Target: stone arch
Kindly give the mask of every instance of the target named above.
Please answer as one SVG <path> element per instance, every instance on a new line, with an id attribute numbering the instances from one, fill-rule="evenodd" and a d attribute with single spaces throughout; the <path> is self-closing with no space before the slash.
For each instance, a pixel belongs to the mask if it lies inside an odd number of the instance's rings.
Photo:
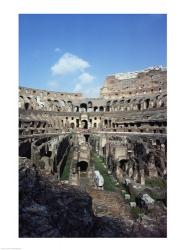
<path id="1" fill-rule="evenodd" d="M 106 106 L 106 111 L 108 111 L 108 113 L 111 109 L 111 101 L 107 101 Z"/>
<path id="2" fill-rule="evenodd" d="M 131 106 L 130 102 L 131 104 L 131 99 L 128 99 L 127 102 L 127 107 L 126 108 L 128 112 L 131 108 Z"/>
<path id="3" fill-rule="evenodd" d="M 139 101 L 137 105 L 137 108 L 140 112 L 141 108 L 141 101 Z"/>
<path id="4" fill-rule="evenodd" d="M 30 108 L 30 103 L 26 102 L 24 105 L 26 111 L 27 110 Z"/>
<path id="5" fill-rule="evenodd" d="M 36 128 L 40 128 L 41 126 L 41 122 L 39 120 L 36 127 Z"/>
<path id="6" fill-rule="evenodd" d="M 80 106 L 81 110 L 86 112 L 87 110 L 87 104 L 85 103 L 81 103 Z"/>
<path id="7" fill-rule="evenodd" d="M 81 172 L 86 172 L 88 167 L 88 162 L 84 161 L 79 161 L 77 164 L 77 168 L 80 169 Z"/>
<path id="8" fill-rule="evenodd" d="M 70 126 L 73 130 L 75 126 L 75 125 L 72 121 L 71 123 Z"/>
<path id="9" fill-rule="evenodd" d="M 115 99 L 113 102 L 113 105 L 117 105 L 118 103 L 117 99 L 116 101 Z"/>
<path id="10" fill-rule="evenodd" d="M 125 159 L 121 159 L 119 162 L 119 166 L 124 172 L 126 169 L 127 160 Z"/>
<path id="11" fill-rule="evenodd" d="M 67 105 L 70 107 L 72 107 L 72 102 L 71 101 L 67 101 Z"/>
<path id="12" fill-rule="evenodd" d="M 74 108 L 74 112 L 79 112 L 79 106 L 75 106 Z"/>
<path id="13" fill-rule="evenodd" d="M 60 100 L 59 102 L 61 107 L 65 107 L 66 105 L 65 101 L 64 100 Z"/>
<path id="14" fill-rule="evenodd" d="M 68 111 L 71 112 L 73 108 L 73 105 L 71 101 L 67 101 L 66 106 Z"/>
<path id="15" fill-rule="evenodd" d="M 88 104 L 88 111 L 91 112 L 93 111 L 93 105 L 91 101 L 89 101 Z"/>
<path id="16" fill-rule="evenodd" d="M 96 106 L 94 106 L 94 112 L 97 112 L 98 111 L 98 107 Z"/>
<path id="17" fill-rule="evenodd" d="M 103 112 L 104 111 L 104 107 L 102 106 L 100 106 L 99 109 L 99 111 Z"/>
<path id="18" fill-rule="evenodd" d="M 150 99 L 146 99 L 145 101 L 146 105 L 146 109 L 150 108 L 149 107 Z"/>
<path id="19" fill-rule="evenodd" d="M 88 121 L 86 120 L 82 120 L 81 122 L 82 128 L 87 129 L 88 129 Z"/>
<path id="20" fill-rule="evenodd" d="M 124 105 L 124 99 L 121 99 L 120 101 L 120 105 Z"/>
<path id="21" fill-rule="evenodd" d="M 88 108 L 92 108 L 92 102 L 90 100 L 88 103 Z"/>

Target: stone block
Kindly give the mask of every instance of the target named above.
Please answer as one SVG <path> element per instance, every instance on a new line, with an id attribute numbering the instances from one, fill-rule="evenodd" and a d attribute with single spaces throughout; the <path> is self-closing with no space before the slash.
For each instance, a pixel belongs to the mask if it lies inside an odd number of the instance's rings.
<path id="1" fill-rule="evenodd" d="M 136 202 L 130 202 L 130 206 L 131 208 L 136 207 Z"/>
<path id="2" fill-rule="evenodd" d="M 125 194 L 125 198 L 126 200 L 130 200 L 130 194 Z"/>

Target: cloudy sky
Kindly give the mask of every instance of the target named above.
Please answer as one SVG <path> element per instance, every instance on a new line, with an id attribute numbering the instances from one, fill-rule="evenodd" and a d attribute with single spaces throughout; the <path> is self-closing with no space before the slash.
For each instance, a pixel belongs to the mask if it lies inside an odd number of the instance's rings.
<path id="1" fill-rule="evenodd" d="M 105 77 L 113 73 L 125 72 L 143 69 L 147 67 L 159 65 L 166 66 L 166 15 L 82 15 L 49 15 L 45 14 L 39 15 L 20 15 L 19 20 L 19 85 L 27 87 L 69 92 L 81 92 L 86 96 L 91 97 L 95 97 L 99 95 L 99 90 L 103 84 Z"/>

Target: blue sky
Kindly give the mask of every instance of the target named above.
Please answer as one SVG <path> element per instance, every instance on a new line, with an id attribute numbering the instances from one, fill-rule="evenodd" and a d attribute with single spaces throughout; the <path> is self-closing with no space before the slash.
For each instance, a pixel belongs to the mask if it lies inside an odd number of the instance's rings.
<path id="1" fill-rule="evenodd" d="M 152 66 L 161 65 L 166 66 L 166 32 L 166 15 L 162 15 L 154 14 L 150 15 L 146 14 L 126 14 L 122 15 L 116 14 L 101 15 L 97 14 L 87 15 L 80 14 L 76 15 L 64 14 L 60 15 L 54 14 L 42 14 L 40 15 L 34 14 L 19 15 L 19 85 L 27 87 L 69 92 L 82 92 L 87 96 L 93 97 L 98 96 L 99 90 L 103 85 L 105 77 L 113 73 L 125 72 L 139 70 Z"/>

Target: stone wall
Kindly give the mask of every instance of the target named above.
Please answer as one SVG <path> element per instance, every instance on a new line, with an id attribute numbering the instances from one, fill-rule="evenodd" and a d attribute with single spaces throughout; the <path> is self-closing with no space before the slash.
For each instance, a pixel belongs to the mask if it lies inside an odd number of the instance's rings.
<path id="1" fill-rule="evenodd" d="M 152 67 L 141 71 L 125 73 L 120 73 L 112 75 L 107 77 L 105 81 L 104 86 L 101 90 L 100 95 L 106 99 L 118 99 L 123 97 L 126 98 L 146 96 L 147 95 L 151 96 L 154 94 L 166 93 L 167 83 L 167 72 L 166 68 L 160 67 Z"/>
<path id="2" fill-rule="evenodd" d="M 117 237 L 166 237 L 166 219 L 158 214 L 156 219 L 145 216 L 142 217 L 141 221 L 130 218 L 119 219 L 108 216 L 98 217 L 95 216 L 92 209 L 92 199 L 87 193 L 82 191 L 77 187 L 63 184 L 56 180 L 53 175 L 47 173 L 44 169 L 34 166 L 31 161 L 26 158 L 20 158 L 19 161 L 19 237 L 24 238 L 77 238 L 108 237 L 106 238 Z M 105 192 L 105 196 L 111 197 L 110 193 Z"/>
<path id="3" fill-rule="evenodd" d="M 137 136 L 133 135 L 131 136 L 120 134 L 122 135 L 114 135 L 112 136 L 108 135 L 96 136 L 92 136 L 92 144 L 96 151 L 100 156 L 104 158 L 106 165 L 111 172 L 118 177 L 119 174 L 122 177 L 127 176 L 132 179 L 136 182 L 145 185 L 145 177 L 157 177 L 159 176 L 166 179 L 167 173 L 167 141 L 165 136 L 162 137 L 158 136 Z"/>
<path id="4" fill-rule="evenodd" d="M 71 130 L 79 130 L 84 129 L 99 130 L 120 131 L 127 132 L 166 133 L 167 119 L 166 115 L 167 109 L 167 93 L 166 91 L 167 73 L 166 69 L 160 68 L 153 68 L 144 71 L 126 74 L 116 74 L 106 79 L 104 87 L 101 90 L 101 98 L 83 98 L 81 94 L 50 92 L 41 90 L 29 89 L 20 87 L 19 92 L 19 136 L 23 135 L 42 134 L 58 132 L 67 132 Z M 131 94 L 128 94 L 129 87 Z"/>

